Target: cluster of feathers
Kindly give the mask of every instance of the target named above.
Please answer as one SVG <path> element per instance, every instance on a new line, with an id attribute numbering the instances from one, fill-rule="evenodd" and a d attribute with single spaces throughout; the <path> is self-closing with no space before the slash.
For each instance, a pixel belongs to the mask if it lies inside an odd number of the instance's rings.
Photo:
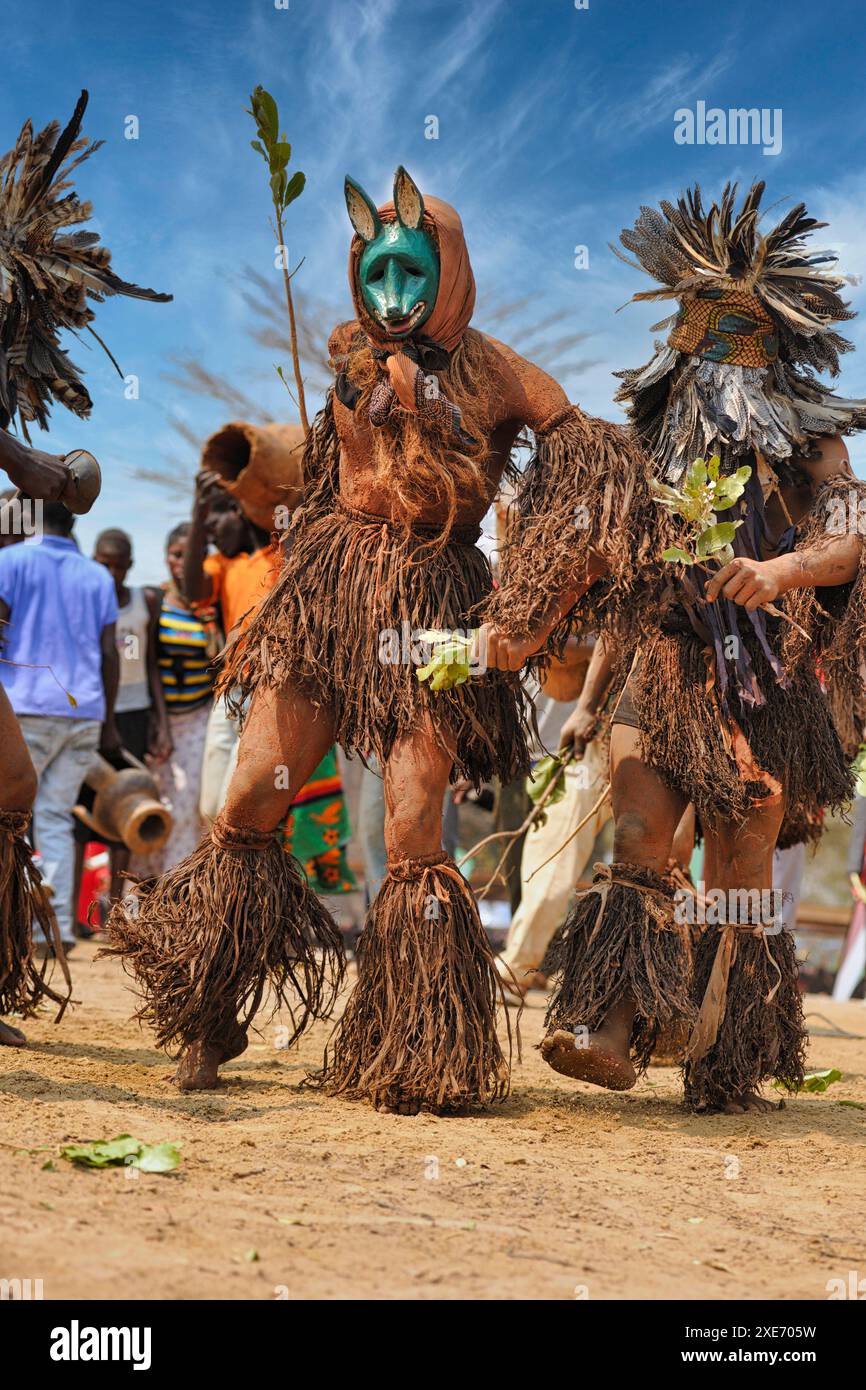
<path id="1" fill-rule="evenodd" d="M 87 417 L 93 405 L 78 370 L 60 347 L 59 334 L 64 328 L 76 333 L 86 329 L 109 352 L 91 326 L 95 314 L 87 301 L 118 294 L 165 303 L 173 297 L 121 280 L 110 268 L 111 255 L 94 231 L 69 231 L 90 219 L 93 207 L 76 196 L 69 177 L 103 142 L 89 142 L 79 134 L 89 94 L 84 91 L 65 130 L 55 121 L 36 134 L 30 121 L 26 122 L 12 150 L 0 159 L 0 427 L 7 428 L 16 418 L 26 439 L 28 421 L 46 428 L 51 401 L 59 401 L 80 417 Z"/>
<path id="2" fill-rule="evenodd" d="M 634 228 L 622 231 L 621 243 L 637 259 L 611 248 L 624 262 L 651 275 L 662 287 L 633 295 L 633 300 L 687 300 L 709 286 L 747 291 L 760 298 L 774 324 L 779 341 L 779 358 L 766 368 L 719 364 L 688 356 L 658 341 L 653 359 L 645 367 L 623 371 L 617 399 L 625 404 L 632 423 L 652 451 L 660 472 L 673 482 L 679 479 L 693 458 L 712 454 L 735 455 L 757 449 L 772 462 L 782 463 L 793 454 L 809 455 L 815 435 L 851 432 L 866 425 L 866 401 L 841 399 L 817 381 L 817 372 L 839 373 L 839 356 L 853 347 L 834 327 L 856 316 L 839 294 L 847 280 L 835 271 L 836 255 L 809 249 L 810 233 L 826 225 L 807 215 L 804 204 L 795 205 L 773 230 L 763 235 L 759 228 L 763 182 L 754 183 L 736 212 L 737 185 L 727 184 L 720 200 L 705 211 L 697 185 L 674 204 L 664 200 L 659 210 L 643 207 Z M 676 314 L 652 327 L 654 332 L 672 328 Z"/>

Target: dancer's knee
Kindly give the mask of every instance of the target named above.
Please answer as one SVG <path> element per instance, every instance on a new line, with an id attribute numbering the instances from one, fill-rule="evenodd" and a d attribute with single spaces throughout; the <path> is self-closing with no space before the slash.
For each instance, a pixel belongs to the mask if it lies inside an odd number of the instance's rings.
<path id="1" fill-rule="evenodd" d="M 615 861 L 643 865 L 661 872 L 667 864 L 671 846 L 671 835 L 655 825 L 640 811 L 626 811 L 617 818 L 614 836 L 613 857 Z"/>
<path id="2" fill-rule="evenodd" d="M 4 771 L 0 802 L 4 810 L 23 812 L 31 811 L 36 797 L 38 786 L 38 779 L 31 760 L 28 756 L 17 760 L 11 768 L 7 767 Z"/>

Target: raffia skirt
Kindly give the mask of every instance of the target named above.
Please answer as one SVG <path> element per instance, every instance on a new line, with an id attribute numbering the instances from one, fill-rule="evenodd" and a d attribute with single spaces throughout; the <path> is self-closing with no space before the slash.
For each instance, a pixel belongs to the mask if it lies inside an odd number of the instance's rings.
<path id="1" fill-rule="evenodd" d="M 432 692 L 416 675 L 426 653 L 415 639 L 425 629 L 469 632 L 479 621 L 472 615 L 493 588 L 488 559 L 476 545 L 478 527 L 455 527 L 443 545 L 433 529 L 417 527 L 410 531 L 379 517 L 338 505 L 336 509 L 307 520 L 289 534 L 281 577 L 229 655 L 220 681 L 224 690 L 236 685 L 241 702 L 261 687 L 297 691 L 330 713 L 335 722 L 335 739 L 348 755 L 373 756 L 383 767 L 397 741 L 429 721 L 454 758 L 453 780 L 466 776 L 477 785 L 496 776 L 507 783 L 528 769 L 526 705 L 518 676 L 489 670 L 451 690 Z"/>
<path id="2" fill-rule="evenodd" d="M 813 672 L 805 667 L 792 672 L 786 685 L 779 683 L 756 643 L 749 650 L 764 697 L 763 705 L 749 708 L 732 697 L 729 714 L 724 714 L 715 686 L 710 684 L 707 650 L 696 636 L 661 631 L 643 644 L 612 722 L 628 723 L 640 731 L 642 757 L 672 787 L 693 803 L 702 824 L 742 820 L 751 808 L 778 788 L 785 796 L 786 808 L 780 843 L 783 847 L 814 838 L 823 809 L 841 810 L 853 797 L 853 782 L 849 765 L 834 725 L 830 703 Z"/>

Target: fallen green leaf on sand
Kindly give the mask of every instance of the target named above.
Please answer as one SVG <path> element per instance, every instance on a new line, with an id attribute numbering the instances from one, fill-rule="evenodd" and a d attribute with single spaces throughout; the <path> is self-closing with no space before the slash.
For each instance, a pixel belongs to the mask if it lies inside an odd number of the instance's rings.
<path id="1" fill-rule="evenodd" d="M 836 1100 L 836 1104 L 845 1107 L 854 1108 L 860 1110 L 866 1110 L 866 1103 L 856 1101 L 847 1099 Z"/>
<path id="2" fill-rule="evenodd" d="M 166 1141 L 155 1144 L 147 1143 L 124 1133 L 110 1140 L 93 1141 L 83 1144 L 61 1146 L 60 1157 L 82 1166 L 100 1168 L 116 1166 L 131 1166 L 146 1172 L 167 1173 L 177 1168 L 180 1162 L 180 1145 L 174 1142 Z"/>
<path id="3" fill-rule="evenodd" d="M 772 1084 L 777 1088 L 791 1091 L 811 1093 L 824 1093 L 829 1086 L 842 1079 L 842 1074 L 836 1067 L 821 1071 L 806 1074 L 801 1085 L 795 1087 L 778 1080 Z"/>

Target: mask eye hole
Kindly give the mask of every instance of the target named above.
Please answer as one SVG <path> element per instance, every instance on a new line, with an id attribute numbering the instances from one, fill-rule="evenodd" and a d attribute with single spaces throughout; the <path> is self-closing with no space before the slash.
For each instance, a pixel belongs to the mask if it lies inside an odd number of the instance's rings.
<path id="1" fill-rule="evenodd" d="M 374 283 L 381 282 L 384 278 L 384 268 L 380 266 L 376 268 L 371 272 L 369 274 L 367 278 L 370 283 Z"/>

